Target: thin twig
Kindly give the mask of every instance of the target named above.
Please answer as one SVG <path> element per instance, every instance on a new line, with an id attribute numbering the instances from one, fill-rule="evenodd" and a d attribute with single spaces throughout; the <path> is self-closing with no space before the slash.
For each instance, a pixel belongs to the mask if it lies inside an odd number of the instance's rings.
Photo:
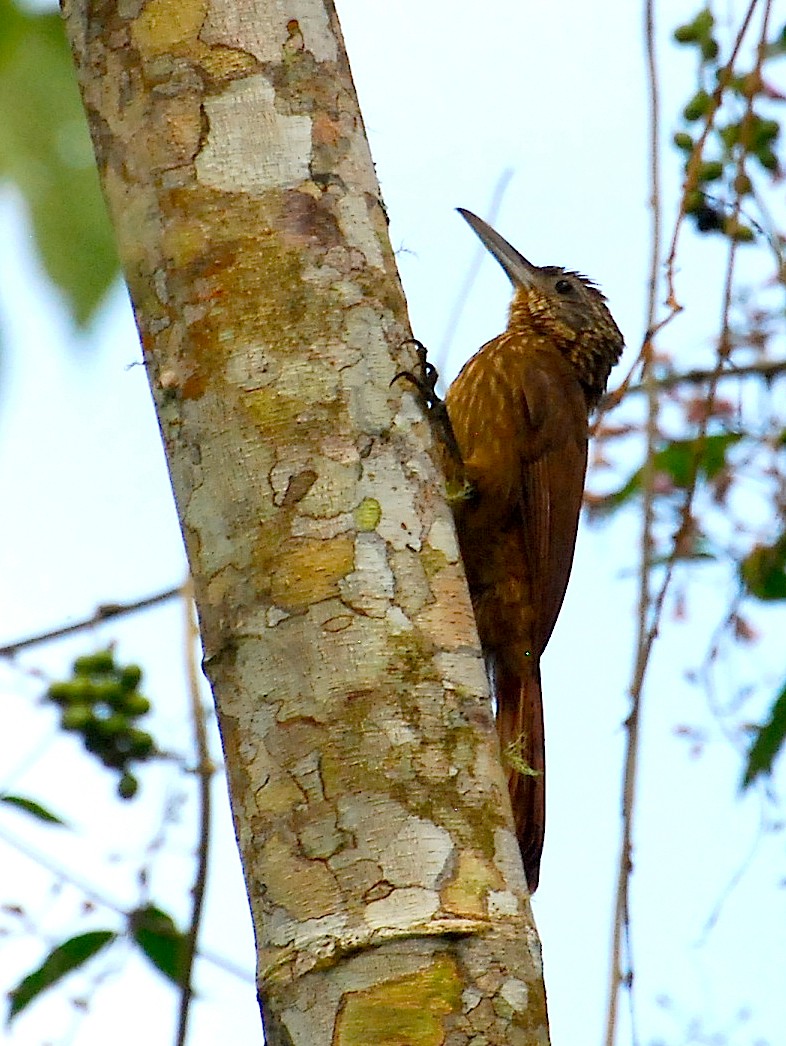
<path id="1" fill-rule="evenodd" d="M 89 629 L 116 617 L 138 612 L 180 596 L 182 591 L 179 586 L 139 600 L 123 604 L 103 604 L 98 607 L 91 617 L 78 622 L 18 640 L 0 647 L 0 657 L 12 658 L 21 650 L 37 645 L 56 640 L 80 631 Z"/>
<path id="2" fill-rule="evenodd" d="M 642 693 L 649 652 L 647 640 L 651 594 L 650 582 L 653 554 L 654 493 L 655 459 L 658 423 L 658 396 L 651 364 L 661 247 L 661 206 L 659 142 L 660 99 L 654 21 L 654 0 L 645 0 L 645 39 L 650 108 L 651 249 L 646 332 L 641 351 L 644 384 L 648 398 L 646 427 L 647 455 L 642 471 L 643 516 L 639 578 L 638 615 L 635 670 L 630 692 L 631 700 L 630 712 L 626 721 L 627 735 L 622 794 L 622 835 L 619 854 L 612 945 L 610 980 L 606 1026 L 606 1046 L 615 1046 L 619 993 L 626 984 L 630 994 L 632 1041 L 636 1041 L 633 1007 L 633 964 L 630 934 L 629 884 L 632 867 L 632 840 L 638 761 Z M 623 941 L 626 968 L 623 970 Z"/>
<path id="3" fill-rule="evenodd" d="M 697 368 L 686 372 L 669 374 L 653 379 L 653 385 L 658 392 L 666 391 L 685 385 L 705 384 L 711 380 L 738 379 L 750 376 L 757 376 L 767 381 L 786 373 L 786 360 L 775 360 L 773 361 L 761 361 L 745 365 L 732 365 L 718 373 L 716 367 L 709 369 Z M 625 391 L 625 396 L 648 392 L 647 383 L 629 384 Z"/>
<path id="4" fill-rule="evenodd" d="M 186 935 L 176 1042 L 176 1046 L 185 1046 L 190 1006 L 193 996 L 193 969 L 204 904 L 209 858 L 211 815 L 211 783 L 215 768 L 210 757 L 205 710 L 201 697 L 199 677 L 195 657 L 195 649 L 199 634 L 194 615 L 193 600 L 193 584 L 190 577 L 183 589 L 183 604 L 185 612 L 185 659 L 197 758 L 197 773 L 199 784 L 199 837 L 197 866 L 192 894 L 192 912 L 188 931 Z"/>
<path id="5" fill-rule="evenodd" d="M 676 222 L 667 263 L 666 274 L 670 315 L 655 328 L 654 321 L 654 281 L 651 274 L 648 330 L 641 353 L 644 374 L 643 389 L 648 399 L 648 411 L 645 429 L 647 437 L 647 458 L 642 471 L 642 486 L 644 499 L 636 658 L 631 691 L 631 711 L 626 724 L 628 732 L 623 788 L 623 826 L 613 932 L 611 982 L 607 1016 L 606 1045 L 614 1046 L 619 991 L 625 985 L 632 986 L 633 971 L 630 949 L 629 881 L 632 868 L 632 821 L 634 808 L 642 693 L 645 677 L 667 594 L 670 589 L 683 536 L 690 536 L 693 503 L 698 482 L 701 446 L 706 437 L 711 407 L 730 352 L 729 322 L 736 241 L 731 241 L 723 298 L 723 319 L 715 368 L 707 374 L 707 401 L 710 407 L 700 427 L 696 442 L 697 450 L 685 496 L 680 527 L 675 536 L 662 581 L 654 600 L 649 588 L 652 559 L 653 489 L 655 441 L 657 430 L 658 386 L 648 366 L 655 331 L 661 329 L 680 309 L 674 290 L 674 267 L 680 228 L 685 216 L 684 205 L 685 194 L 695 178 L 703 147 L 721 103 L 734 63 L 758 1 L 752 0 L 728 61 L 723 69 L 702 134 L 689 162 L 682 204 Z M 653 232 L 653 267 L 657 266 L 659 255 L 659 171 L 657 157 L 658 85 L 654 46 L 653 0 L 646 0 L 646 37 L 651 109 L 651 152 Z M 623 939 L 627 946 L 627 970 L 623 971 Z M 771 0 L 767 2 L 763 30 L 765 34 Z M 759 66 L 765 52 L 760 45 Z"/>

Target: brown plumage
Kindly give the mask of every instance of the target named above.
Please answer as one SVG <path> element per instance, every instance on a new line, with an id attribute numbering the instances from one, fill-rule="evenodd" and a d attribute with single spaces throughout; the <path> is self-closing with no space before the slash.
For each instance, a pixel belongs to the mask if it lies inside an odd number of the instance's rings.
<path id="1" fill-rule="evenodd" d="M 447 392 L 446 405 L 461 460 L 447 450 L 445 466 L 451 486 L 467 481 L 467 493 L 454 502 L 458 535 L 481 641 L 497 706 L 497 724 L 521 852 L 530 890 L 537 888 L 545 825 L 545 752 L 539 664 L 561 608 L 571 568 L 586 471 L 589 415 L 605 390 L 609 372 L 620 356 L 624 341 L 606 306 L 604 296 L 584 277 L 558 267 L 534 267 L 482 220 L 465 210 L 459 210 L 503 268 L 515 287 L 507 330 L 481 348 L 464 367 Z"/>

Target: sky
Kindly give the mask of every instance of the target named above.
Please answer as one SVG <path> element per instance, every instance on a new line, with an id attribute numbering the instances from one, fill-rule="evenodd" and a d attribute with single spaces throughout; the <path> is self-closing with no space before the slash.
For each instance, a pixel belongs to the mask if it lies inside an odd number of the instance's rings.
<path id="1" fill-rule="evenodd" d="M 389 4 L 340 0 L 338 6 L 416 335 L 432 348 L 447 379 L 504 323 L 509 287 L 498 265 L 482 260 L 449 346 L 446 339 L 468 271 L 478 262 L 478 241 L 453 209 L 461 205 L 486 216 L 500 180 L 509 179 L 494 225 L 533 262 L 572 267 L 598 280 L 628 344 L 630 361 L 642 339 L 649 244 L 646 105 L 640 4 L 610 0 L 601 7 L 571 0 L 555 5 L 489 1 L 481 11 L 463 0 Z M 0 195 L 0 309 L 5 341 L 0 382 L 0 481 L 7 497 L 0 540 L 0 643 L 88 616 L 102 602 L 131 600 L 181 583 L 186 566 L 161 446 L 125 291 L 113 289 L 86 337 L 75 334 L 59 296 L 43 281 L 18 202 L 9 189 Z M 769 814 L 756 794 L 738 797 L 739 757 L 725 741 L 701 691 L 685 682 L 684 671 L 699 662 L 730 588 L 723 571 L 709 566 L 688 593 L 686 621 L 667 613 L 646 698 L 632 905 L 638 1035 L 641 1044 L 702 1042 L 723 1031 L 734 1046 L 781 1042 L 786 1025 L 783 836 L 760 829 Z M 632 662 L 638 520 L 632 511 L 601 527 L 583 524 L 569 594 L 543 664 L 549 763 L 549 824 L 541 881 L 533 906 L 543 944 L 553 1046 L 601 1043 L 618 841 L 623 730 Z M 14 812 L 0 814 L 1 899 L 24 905 L 28 918 L 54 941 L 80 928 L 118 924 L 101 905 L 74 923 L 83 895 L 71 884 L 53 892 L 51 878 L 19 846 L 56 854 L 59 862 L 117 906 L 133 906 L 145 892 L 121 857 L 150 850 L 152 896 L 185 919 L 194 834 L 192 781 L 168 763 L 143 775 L 143 797 L 118 816 L 109 777 L 87 763 L 39 701 L 44 684 L 34 671 L 56 678 L 88 644 L 117 640 L 119 658 L 144 663 L 156 734 L 180 747 L 187 704 L 183 681 L 183 613 L 177 602 L 95 631 L 95 635 L 40 647 L 11 666 L 1 664 L 0 789 L 33 794 L 74 821 L 76 831 L 41 828 Z M 14 1025 L 8 1043 L 172 1041 L 174 993 L 139 960 L 120 953 L 82 1019 L 64 997 L 40 1003 Z M 223 782 L 215 782 L 217 822 L 203 948 L 253 974 L 253 943 Z M 686 237 L 678 281 L 685 312 L 669 329 L 667 344 L 689 366 L 704 352 L 718 309 L 707 288 L 718 287 L 724 256 L 716 241 Z M 262 1041 L 253 985 L 202 959 L 190 1044 Z M 663 67 L 664 139 L 694 80 L 692 61 L 668 43 L 669 31 L 687 16 L 684 2 L 657 4 Z M 41 941 L 16 929 L 0 941 L 0 982 L 6 985 L 42 958 Z M 757 669 L 777 685 L 783 616 L 761 614 Z M 710 740 L 700 758 L 674 731 L 682 722 L 705 729 Z M 680 161 L 664 150 L 667 206 L 675 206 Z M 145 1007 L 129 1011 L 123 973 L 145 996 Z M 161 831 L 171 856 L 153 859 Z M 624 1014 L 618 1044 L 633 1041 Z M 727 889 L 744 864 L 741 882 Z"/>

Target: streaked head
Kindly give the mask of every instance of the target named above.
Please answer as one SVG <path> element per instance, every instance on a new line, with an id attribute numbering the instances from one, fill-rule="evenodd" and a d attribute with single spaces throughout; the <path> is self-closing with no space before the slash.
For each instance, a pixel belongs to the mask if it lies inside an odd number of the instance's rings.
<path id="1" fill-rule="evenodd" d="M 591 406 L 595 405 L 605 390 L 610 371 L 621 355 L 624 340 L 606 305 L 604 296 L 591 280 L 575 272 L 556 266 L 538 267 L 531 263 L 489 225 L 470 211 L 460 208 L 459 212 L 474 230 L 484 245 L 500 264 L 515 288 L 510 310 L 509 331 L 530 335 L 535 334 L 550 339 L 575 367 Z"/>

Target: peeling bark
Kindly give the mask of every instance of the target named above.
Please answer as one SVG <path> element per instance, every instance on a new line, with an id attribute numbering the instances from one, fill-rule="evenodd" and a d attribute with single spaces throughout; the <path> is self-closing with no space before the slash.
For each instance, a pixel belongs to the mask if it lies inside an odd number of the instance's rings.
<path id="1" fill-rule="evenodd" d="M 66 0 L 65 14 L 100 169 L 137 318 L 194 579 L 209 677 L 218 708 L 236 826 L 257 938 L 259 986 L 268 1044 L 527 1044 L 548 1042 L 540 955 L 511 821 L 482 662 L 450 515 L 430 452 L 428 426 L 410 392 L 390 379 L 412 363 L 405 306 L 336 15 L 330 0 L 121 0 L 120 4 Z"/>

